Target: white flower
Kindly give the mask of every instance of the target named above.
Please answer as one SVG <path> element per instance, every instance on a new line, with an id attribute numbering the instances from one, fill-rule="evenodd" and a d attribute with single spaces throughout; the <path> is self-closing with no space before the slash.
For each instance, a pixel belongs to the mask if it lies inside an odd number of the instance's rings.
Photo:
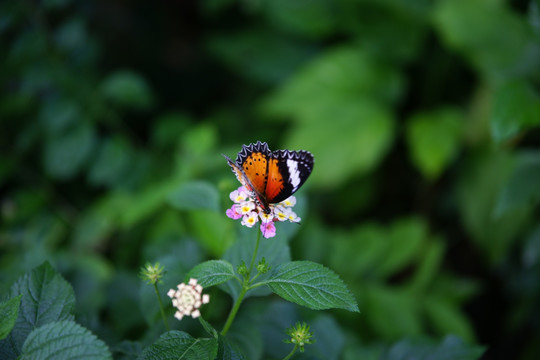
<path id="1" fill-rule="evenodd" d="M 205 294 L 202 294 L 203 287 L 198 284 L 196 279 L 191 278 L 188 284 L 182 283 L 177 286 L 177 290 L 170 289 L 167 294 L 172 300 L 173 306 L 177 308 L 177 310 L 174 316 L 180 321 L 184 316 L 192 316 L 194 319 L 201 315 L 199 309 L 201 305 L 209 302 L 209 295 Z"/>

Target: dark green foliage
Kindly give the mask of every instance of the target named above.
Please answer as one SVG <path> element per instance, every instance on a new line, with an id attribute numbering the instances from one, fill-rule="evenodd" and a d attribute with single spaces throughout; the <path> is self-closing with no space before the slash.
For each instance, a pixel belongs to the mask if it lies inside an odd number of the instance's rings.
<path id="1" fill-rule="evenodd" d="M 45 357 L 67 347 L 59 337 L 63 333 L 79 358 L 178 358 L 281 359 L 291 350 L 284 331 L 299 321 L 307 321 L 317 341 L 294 359 L 475 359 L 481 356 L 524 360 L 540 358 L 540 213 L 540 2 L 536 0 L 219 0 L 147 2 L 47 0 L 41 1 L 0 0 L 0 359 Z M 296 211 L 302 224 L 277 223 L 277 237 L 262 240 L 254 266 L 264 259 L 268 271 L 256 278 L 261 284 L 249 290 L 230 332 L 225 337 L 190 319 L 176 321 L 166 291 L 189 277 L 198 277 L 212 301 L 200 309 L 208 325 L 221 330 L 233 300 L 240 295 L 241 264 L 250 265 L 256 230 L 243 228 L 225 216 L 230 192 L 239 186 L 221 154 L 234 158 L 241 145 L 259 140 L 268 142 L 271 149 L 307 149 L 315 155 L 315 170 L 297 195 Z M 165 332 L 153 288 L 138 278 L 140 266 L 158 261 L 167 269 L 159 289 L 172 330 Z"/>
<path id="2" fill-rule="evenodd" d="M 7 324 L 14 321 L 7 337 L 0 341 L 0 354 L 3 359 L 71 359 L 75 358 L 88 359 L 113 359 L 106 345 L 88 330 L 73 321 L 75 300 L 72 287 L 53 269 L 49 263 L 45 263 L 22 276 L 12 287 L 10 292 L 13 300 L 20 304 L 18 311 L 12 312 L 16 317 L 8 316 L 2 318 Z"/>

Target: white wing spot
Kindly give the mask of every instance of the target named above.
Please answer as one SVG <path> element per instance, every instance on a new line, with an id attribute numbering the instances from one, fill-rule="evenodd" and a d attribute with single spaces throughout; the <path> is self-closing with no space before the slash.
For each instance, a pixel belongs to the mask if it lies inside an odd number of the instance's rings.
<path id="1" fill-rule="evenodd" d="M 293 191 L 297 189 L 299 185 L 301 180 L 300 177 L 300 173 L 298 169 L 298 162 L 294 160 L 288 159 L 287 161 L 287 165 L 289 172 L 290 176 L 289 181 L 293 186 Z"/>

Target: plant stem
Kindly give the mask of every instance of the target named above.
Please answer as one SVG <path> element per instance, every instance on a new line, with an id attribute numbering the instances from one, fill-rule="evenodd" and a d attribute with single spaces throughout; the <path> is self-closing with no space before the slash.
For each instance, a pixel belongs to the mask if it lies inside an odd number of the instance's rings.
<path id="1" fill-rule="evenodd" d="M 162 301 L 158 290 L 157 283 L 154 283 L 154 288 L 156 295 L 158 299 L 160 310 L 161 316 L 163 320 L 166 330 L 168 331 L 170 330 L 169 325 L 166 318 Z"/>
<path id="2" fill-rule="evenodd" d="M 242 290 L 239 295 L 231 311 L 221 332 L 221 335 L 224 336 L 226 335 L 237 313 L 241 303 L 247 291 L 247 289 L 243 284 Z"/>
<path id="3" fill-rule="evenodd" d="M 289 354 L 284 358 L 282 359 L 284 360 L 288 360 L 293 356 L 296 351 L 298 347 L 298 345 L 296 344 Z"/>
<path id="4" fill-rule="evenodd" d="M 260 236 L 261 232 L 258 230 L 254 252 L 251 260 L 250 265 L 242 283 L 242 289 L 231 310 L 224 326 L 221 332 L 222 337 L 226 335 L 237 313 L 245 295 L 249 289 L 251 273 L 253 269 L 255 262 L 260 242 Z"/>
<path id="5" fill-rule="evenodd" d="M 248 273 L 246 278 L 249 279 L 255 262 L 259 246 L 261 233 L 259 230 L 257 233 L 258 234 L 257 237 L 254 252 L 251 260 L 250 265 L 248 269 Z"/>

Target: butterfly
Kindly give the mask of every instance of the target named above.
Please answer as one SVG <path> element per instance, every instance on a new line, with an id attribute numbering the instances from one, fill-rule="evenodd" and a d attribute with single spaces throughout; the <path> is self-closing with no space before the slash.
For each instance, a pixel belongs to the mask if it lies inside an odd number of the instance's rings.
<path id="1" fill-rule="evenodd" d="M 278 203 L 286 199 L 296 192 L 305 182 L 313 170 L 314 158 L 310 152 L 303 150 L 298 151 L 282 150 L 271 151 L 266 142 L 259 142 L 248 145 L 243 145 L 234 162 L 227 156 L 223 155 L 240 182 L 251 194 L 257 203 L 267 215 L 271 212 L 270 204 Z"/>

